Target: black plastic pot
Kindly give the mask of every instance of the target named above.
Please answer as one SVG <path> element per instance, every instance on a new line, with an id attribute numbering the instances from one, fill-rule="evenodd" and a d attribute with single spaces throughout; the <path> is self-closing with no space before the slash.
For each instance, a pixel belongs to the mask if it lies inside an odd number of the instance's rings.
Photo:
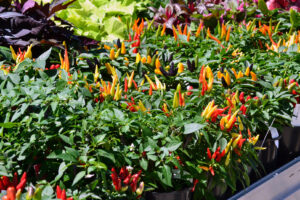
<path id="1" fill-rule="evenodd" d="M 280 161 L 283 163 L 283 164 L 290 161 L 294 158 L 300 156 L 300 104 L 297 104 L 294 109 L 291 123 L 293 127 L 284 127 L 282 131 L 281 137 L 281 141 L 280 146 L 281 146 L 280 151 L 280 158 L 284 159 Z"/>
<path id="2" fill-rule="evenodd" d="M 285 163 L 300 155 L 300 127 L 287 127 L 283 128 L 280 144 L 281 148 L 280 149 L 280 158 L 282 163 Z"/>
<path id="3" fill-rule="evenodd" d="M 278 155 L 278 149 L 275 143 L 275 141 L 278 139 L 266 139 L 264 142 L 265 143 L 261 146 L 267 148 L 264 150 L 260 151 L 259 156 L 259 158 L 264 166 L 265 169 L 267 173 L 274 171 L 278 166 L 277 167 Z M 257 142 L 261 145 L 262 141 Z"/>
<path id="4" fill-rule="evenodd" d="M 145 198 L 146 196 L 146 200 L 192 200 L 192 195 L 191 188 L 187 188 L 179 191 L 167 192 L 163 193 L 155 192 L 150 192 L 146 193 Z"/>

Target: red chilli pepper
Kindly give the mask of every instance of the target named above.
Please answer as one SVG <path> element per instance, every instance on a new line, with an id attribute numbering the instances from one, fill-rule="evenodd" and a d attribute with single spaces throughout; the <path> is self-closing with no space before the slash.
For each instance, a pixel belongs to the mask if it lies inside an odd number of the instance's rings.
<path id="1" fill-rule="evenodd" d="M 18 185 L 16 186 L 17 192 L 20 188 L 21 190 L 22 191 L 25 187 L 26 183 L 26 179 L 22 179 Z"/>
<path id="2" fill-rule="evenodd" d="M 5 190 L 2 180 L 0 178 L 0 191 L 3 190 Z"/>
<path id="3" fill-rule="evenodd" d="M 244 138 L 243 140 L 242 138 L 240 139 L 239 140 L 237 144 L 240 150 L 242 147 L 242 146 L 246 139 Z"/>
<path id="4" fill-rule="evenodd" d="M 64 188 L 61 194 L 61 200 L 66 200 L 67 199 L 66 196 L 66 192 Z"/>
<path id="5" fill-rule="evenodd" d="M 246 99 L 246 101 L 250 100 L 251 98 L 252 97 L 248 95 Z"/>
<path id="6" fill-rule="evenodd" d="M 213 177 L 215 175 L 212 165 L 211 167 L 210 165 L 209 169 Z"/>
<path id="7" fill-rule="evenodd" d="M 211 152 L 209 148 L 207 148 L 207 155 L 210 161 L 212 159 Z"/>
<path id="8" fill-rule="evenodd" d="M 219 162 L 221 161 L 222 157 L 224 157 L 225 153 L 225 150 L 223 150 L 221 154 L 220 152 L 217 156 L 216 161 Z"/>
<path id="9" fill-rule="evenodd" d="M 124 88 L 124 92 L 127 93 L 128 89 L 128 82 L 126 77 L 125 79 Z"/>
<path id="10" fill-rule="evenodd" d="M 241 154 L 239 150 L 235 148 L 234 151 L 238 156 L 241 156 Z"/>
<path id="11" fill-rule="evenodd" d="M 25 179 L 26 181 L 27 177 L 27 173 L 25 172 L 24 172 L 20 180 L 21 180 L 21 181 Z"/>
<path id="12" fill-rule="evenodd" d="M 59 200 L 61 197 L 62 190 L 61 189 L 59 185 L 57 185 L 56 188 L 56 195 Z"/>
<path id="13" fill-rule="evenodd" d="M 138 88 L 137 83 L 133 80 L 134 85 L 136 90 L 138 90 Z"/>
<path id="14" fill-rule="evenodd" d="M 7 195 L 9 200 L 15 200 L 16 196 L 16 191 L 15 187 L 9 187 L 7 190 Z"/>
<path id="15" fill-rule="evenodd" d="M 187 86 L 187 91 L 188 89 L 187 96 L 189 96 L 193 94 L 193 92 L 191 90 L 194 88 L 191 86 Z"/>
<path id="16" fill-rule="evenodd" d="M 241 92 L 239 96 L 239 99 L 242 104 L 245 104 L 244 92 Z"/>
<path id="17" fill-rule="evenodd" d="M 193 183 L 193 187 L 191 191 L 194 192 L 197 184 L 199 181 L 198 179 L 194 179 Z"/>
<path id="18" fill-rule="evenodd" d="M 129 175 L 129 173 L 125 166 L 123 167 L 122 167 L 119 173 L 120 178 L 123 180 Z"/>
<path id="19" fill-rule="evenodd" d="M 219 146 L 212 156 L 212 159 L 214 159 L 218 156 L 220 149 L 220 148 Z"/>
<path id="20" fill-rule="evenodd" d="M 242 105 L 240 109 L 241 112 L 242 110 L 243 115 L 245 115 L 247 110 L 246 106 L 244 105 Z"/>
<path id="21" fill-rule="evenodd" d="M 6 188 L 10 186 L 11 184 L 11 183 L 8 177 L 6 176 L 1 177 L 4 179 L 2 179 L 3 183 L 5 189 Z"/>
<path id="22" fill-rule="evenodd" d="M 15 188 L 18 184 L 18 175 L 16 171 L 14 174 L 14 175 L 12 183 Z"/>
<path id="23" fill-rule="evenodd" d="M 153 90 L 152 85 L 150 85 L 149 94 L 151 96 L 152 96 Z"/>
<path id="24" fill-rule="evenodd" d="M 139 179 L 140 175 L 142 171 L 140 169 L 140 171 L 132 176 L 132 181 L 130 185 L 130 186 L 132 190 L 132 192 L 135 192 L 137 187 L 137 183 Z"/>

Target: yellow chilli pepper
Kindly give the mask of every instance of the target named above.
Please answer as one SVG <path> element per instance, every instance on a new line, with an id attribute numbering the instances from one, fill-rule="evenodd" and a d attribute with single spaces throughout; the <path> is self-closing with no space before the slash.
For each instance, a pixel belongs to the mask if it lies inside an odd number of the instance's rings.
<path id="1" fill-rule="evenodd" d="M 229 129 L 234 122 L 236 118 L 237 113 L 238 115 L 239 110 L 237 110 L 230 118 L 228 122 L 228 124 L 227 122 L 225 126 L 227 130 L 228 129 Z"/>
<path id="2" fill-rule="evenodd" d="M 129 61 L 127 57 L 125 57 L 124 60 L 126 61 L 125 64 L 127 67 L 129 65 Z"/>
<path id="3" fill-rule="evenodd" d="M 32 43 L 27 49 L 26 54 L 25 52 L 24 58 L 30 58 L 31 60 L 32 56 L 32 52 L 31 51 L 32 47 Z"/>
<path id="4" fill-rule="evenodd" d="M 163 75 L 159 68 L 156 68 L 154 71 L 156 74 Z"/>
<path id="5" fill-rule="evenodd" d="M 250 73 L 251 77 L 251 78 L 253 81 L 257 81 L 257 77 L 255 73 L 251 71 Z"/>
<path id="6" fill-rule="evenodd" d="M 216 105 L 210 109 L 205 117 L 205 119 L 209 119 L 213 113 L 217 108 L 219 106 Z"/>
<path id="7" fill-rule="evenodd" d="M 227 85 L 229 86 L 231 82 L 231 79 L 229 74 L 226 70 L 226 74 L 225 79 Z"/>
<path id="8" fill-rule="evenodd" d="M 114 96 L 115 92 L 115 86 L 117 82 L 117 76 L 114 76 L 113 78 L 113 82 L 111 87 L 110 94 L 112 96 Z"/>
<path id="9" fill-rule="evenodd" d="M 230 151 L 227 155 L 225 162 L 225 166 L 228 166 L 230 161 L 231 154 Z"/>
<path id="10" fill-rule="evenodd" d="M 150 55 L 148 55 L 147 58 L 147 64 L 151 64 L 152 60 Z"/>
<path id="11" fill-rule="evenodd" d="M 100 74 L 99 75 L 98 65 L 96 65 L 94 76 L 94 82 L 96 83 L 98 79 Z"/>
<path id="12" fill-rule="evenodd" d="M 131 88 L 133 81 L 134 76 L 134 72 L 133 70 L 129 78 L 128 79 L 128 88 Z"/>
<path id="13" fill-rule="evenodd" d="M 141 60 L 141 61 L 143 64 L 146 63 L 147 60 L 146 57 L 143 57 Z"/>
<path id="14" fill-rule="evenodd" d="M 249 76 L 250 72 L 250 67 L 247 67 L 245 74 L 245 76 Z"/>
<path id="15" fill-rule="evenodd" d="M 179 105 L 179 100 L 176 90 L 174 93 L 173 106 L 173 108 L 177 108 Z"/>
<path id="16" fill-rule="evenodd" d="M 111 60 L 114 60 L 115 58 L 115 54 L 114 49 L 111 49 L 110 52 L 110 56 L 109 56 Z"/>
<path id="17" fill-rule="evenodd" d="M 144 112 L 148 110 L 146 108 L 140 99 L 138 105 L 139 106 L 139 110 L 143 111 Z"/>
<path id="18" fill-rule="evenodd" d="M 115 58 L 118 58 L 120 54 L 121 50 L 122 49 L 118 49 L 116 55 L 115 53 Z"/>
<path id="19" fill-rule="evenodd" d="M 241 139 L 242 135 L 239 135 L 234 141 L 232 145 L 233 147 L 234 148 L 235 148 L 239 140 Z"/>
<path id="20" fill-rule="evenodd" d="M 118 83 L 117 88 L 117 89 L 115 93 L 114 100 L 118 101 L 119 100 L 120 100 L 122 93 L 122 89 L 120 89 L 120 85 Z"/>
<path id="21" fill-rule="evenodd" d="M 156 69 L 159 69 L 161 65 L 159 60 L 160 59 L 156 58 L 155 65 Z"/>
<path id="22" fill-rule="evenodd" d="M 244 129 L 243 123 L 242 122 L 240 118 L 240 116 L 238 116 L 239 128 L 240 131 L 243 131 Z"/>
<path id="23" fill-rule="evenodd" d="M 229 142 L 230 143 L 227 143 L 225 150 L 225 154 L 227 154 L 227 152 L 228 152 L 233 140 L 232 137 Z"/>
<path id="24" fill-rule="evenodd" d="M 178 73 L 182 73 L 184 71 L 184 67 L 183 63 L 178 63 L 177 68 L 178 66 Z"/>
<path id="25" fill-rule="evenodd" d="M 208 83 L 207 90 L 208 92 L 212 90 L 214 78 L 211 68 L 208 66 L 205 68 L 206 77 L 207 76 L 209 80 Z"/>
<path id="26" fill-rule="evenodd" d="M 104 44 L 104 49 L 109 50 L 111 49 L 111 47 L 107 45 Z"/>
<path id="27" fill-rule="evenodd" d="M 105 65 L 108 72 L 108 74 L 112 74 L 112 65 L 111 67 L 110 63 L 106 63 Z"/>
<path id="28" fill-rule="evenodd" d="M 206 107 L 202 113 L 201 116 L 204 117 L 207 115 L 207 114 L 211 109 L 214 105 L 214 100 L 212 100 Z"/>
<path id="29" fill-rule="evenodd" d="M 156 87 L 152 80 L 146 75 L 145 76 L 146 78 L 149 83 L 152 87 L 154 89 L 156 89 Z"/>
<path id="30" fill-rule="evenodd" d="M 167 113 L 169 112 L 166 102 L 165 104 L 164 102 L 163 107 L 163 111 Z"/>
<path id="31" fill-rule="evenodd" d="M 157 89 L 161 89 L 159 90 L 163 89 L 163 86 L 159 79 L 158 79 L 156 75 L 155 76 L 155 81 Z M 153 89 L 155 89 L 154 87 Z"/>
<path id="32" fill-rule="evenodd" d="M 122 42 L 121 47 L 121 54 L 126 54 L 126 51 L 125 44 L 126 43 Z"/>
<path id="33" fill-rule="evenodd" d="M 236 79 L 238 79 L 238 75 L 235 69 L 233 68 L 230 69 L 233 71 L 233 72 Z"/>
<path id="34" fill-rule="evenodd" d="M 15 61 L 17 58 L 17 56 L 12 46 L 10 46 L 11 53 L 12 55 L 12 57 Z"/>
<path id="35" fill-rule="evenodd" d="M 242 72 L 240 70 L 237 77 L 237 79 L 244 77 L 242 76 L 244 76 Z"/>
<path id="36" fill-rule="evenodd" d="M 134 63 L 138 64 L 141 60 L 141 56 L 140 53 L 137 53 L 136 56 L 136 62 Z"/>

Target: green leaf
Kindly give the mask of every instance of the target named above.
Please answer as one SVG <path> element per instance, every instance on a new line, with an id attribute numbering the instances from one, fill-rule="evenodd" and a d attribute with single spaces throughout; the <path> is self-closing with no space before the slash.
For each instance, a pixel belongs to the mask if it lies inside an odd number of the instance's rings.
<path id="1" fill-rule="evenodd" d="M 171 182 L 172 178 L 172 174 L 171 169 L 168 165 L 164 165 L 162 170 L 163 178 L 163 182 L 168 186 L 172 187 L 172 180 Z"/>
<path id="2" fill-rule="evenodd" d="M 83 96 L 88 97 L 92 97 L 92 94 L 91 93 L 87 88 L 83 87 L 84 88 L 80 88 L 81 92 L 83 95 Z"/>
<path id="3" fill-rule="evenodd" d="M 146 171 L 148 167 L 148 161 L 146 159 L 142 158 L 140 161 L 140 166 Z"/>
<path id="4" fill-rule="evenodd" d="M 268 89 L 273 89 L 272 83 L 271 85 L 269 82 L 261 81 L 257 81 L 257 83 L 258 83 L 264 87 Z"/>
<path id="5" fill-rule="evenodd" d="M 57 181 L 61 178 L 63 174 L 67 169 L 69 167 L 64 163 L 66 162 L 62 162 L 59 167 L 58 171 L 58 175 L 56 176 L 54 181 L 56 182 Z"/>
<path id="6" fill-rule="evenodd" d="M 34 64 L 34 67 L 39 68 L 44 70 L 46 65 L 46 61 L 49 57 L 51 53 L 52 49 L 51 47 L 50 49 L 45 52 L 39 56 L 36 60 Z"/>
<path id="7" fill-rule="evenodd" d="M 269 13 L 269 11 L 266 4 L 264 0 L 258 0 L 258 7 L 264 15 L 268 15 Z"/>
<path id="8" fill-rule="evenodd" d="M 78 173 L 77 174 L 74 179 L 72 185 L 73 186 L 76 184 L 85 176 L 86 172 L 84 171 L 82 171 Z"/>
<path id="9" fill-rule="evenodd" d="M 197 131 L 205 127 L 205 125 L 203 124 L 195 123 L 191 123 L 189 124 L 185 124 L 184 127 L 184 134 L 189 134 Z"/>
<path id="10" fill-rule="evenodd" d="M 14 73 L 9 73 L 8 75 L 11 80 L 14 84 L 19 84 L 20 82 L 20 76 L 18 74 Z"/>
<path id="11" fill-rule="evenodd" d="M 294 9 L 290 9 L 290 21 L 293 27 L 294 26 L 295 22 L 297 22 L 297 14 L 295 10 Z"/>
<path id="12" fill-rule="evenodd" d="M 172 152 L 176 150 L 181 146 L 182 142 L 181 141 L 173 140 L 167 145 L 166 149 L 167 148 L 170 152 Z"/>
<path id="13" fill-rule="evenodd" d="M 53 112 L 55 112 L 58 105 L 58 102 L 53 102 L 49 105 L 51 105 L 51 108 Z"/>
<path id="14" fill-rule="evenodd" d="M 70 138 L 64 135 L 60 134 L 59 135 L 59 136 L 65 143 L 73 145 L 71 144 L 73 144 Z"/>
<path id="15" fill-rule="evenodd" d="M 115 163 L 116 162 L 115 159 L 114 155 L 111 153 L 106 152 L 105 150 L 99 149 L 98 151 L 98 155 L 101 157 L 105 157 L 109 159 Z"/>
<path id="16" fill-rule="evenodd" d="M 9 176 L 9 175 L 6 168 L 4 166 L 0 165 L 0 175 L 5 176 Z"/>
<path id="17" fill-rule="evenodd" d="M 73 154 L 69 152 L 70 153 L 61 153 L 61 151 L 55 151 L 53 152 L 49 155 L 46 157 L 49 159 L 61 159 L 65 161 L 77 162 L 77 158 L 76 157 L 75 158 Z"/>
<path id="18" fill-rule="evenodd" d="M 221 152 L 226 148 L 227 144 L 227 140 L 225 138 L 221 138 L 219 141 L 219 145 L 221 150 Z"/>
<path id="19" fill-rule="evenodd" d="M 115 116 L 118 120 L 123 121 L 125 119 L 124 114 L 121 110 L 113 108 L 115 109 L 113 109 L 114 111 Z"/>
<path id="20" fill-rule="evenodd" d="M 8 123 L 0 123 L 0 127 L 7 128 L 11 128 L 21 125 L 18 123 L 6 122 Z"/>

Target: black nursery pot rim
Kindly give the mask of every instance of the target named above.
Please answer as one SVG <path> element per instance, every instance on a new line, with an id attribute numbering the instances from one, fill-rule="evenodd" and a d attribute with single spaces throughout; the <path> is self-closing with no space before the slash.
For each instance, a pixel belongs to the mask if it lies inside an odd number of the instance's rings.
<path id="1" fill-rule="evenodd" d="M 178 190 L 167 192 L 156 192 L 158 191 L 146 192 L 145 198 L 146 196 L 146 200 L 191 200 L 192 198 L 192 194 L 191 190 L 192 188 L 190 187 L 188 188 L 184 188 L 180 190 Z"/>

